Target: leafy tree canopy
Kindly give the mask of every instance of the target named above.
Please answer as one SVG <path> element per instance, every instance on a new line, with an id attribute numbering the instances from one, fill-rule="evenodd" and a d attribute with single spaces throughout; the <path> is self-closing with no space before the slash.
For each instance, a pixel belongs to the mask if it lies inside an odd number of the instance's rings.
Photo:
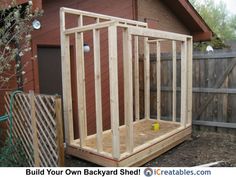
<path id="1" fill-rule="evenodd" d="M 219 47 L 224 47 L 217 38 L 220 38 L 223 42 L 227 40 L 235 40 L 236 38 L 236 15 L 230 14 L 228 10 L 227 9 L 225 2 L 221 0 L 219 3 L 215 3 L 217 2 L 213 0 L 190 0 L 190 1 L 194 7 L 198 12 L 213 31 L 217 37 L 216 36 L 211 42 L 211 43 L 214 47 L 218 48 Z"/>
<path id="2" fill-rule="evenodd" d="M 33 2 L 30 0 L 25 4 L 18 4 L 15 0 L 9 1 L 5 1 L 9 3 L 3 3 L 6 2 L 1 0 L 0 3 L 0 91 L 10 89 L 8 87 L 11 80 L 16 80 L 17 84 L 21 83 L 21 87 L 23 87 L 22 80 L 24 73 L 25 73 L 24 68 L 26 67 L 27 63 L 22 64 L 21 59 L 25 54 L 31 50 L 31 33 L 33 30 L 32 25 L 32 21 L 41 15 L 42 15 L 42 11 L 32 8 Z M 8 4 L 8 6 L 5 5 Z"/>

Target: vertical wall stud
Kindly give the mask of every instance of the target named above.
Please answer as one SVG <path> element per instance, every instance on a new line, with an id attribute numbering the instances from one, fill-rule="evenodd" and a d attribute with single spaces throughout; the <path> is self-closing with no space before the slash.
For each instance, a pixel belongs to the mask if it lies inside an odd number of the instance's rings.
<path id="1" fill-rule="evenodd" d="M 85 78 L 84 57 L 83 44 L 83 34 L 81 33 L 76 33 L 75 35 L 76 57 L 76 67 L 77 85 L 77 95 L 78 105 L 79 119 L 79 123 L 80 141 L 80 145 L 82 148 L 85 144 L 85 139 L 87 134 L 86 129 L 87 125 L 86 124 L 87 115 L 86 117 L 86 97 Z"/>
<path id="2" fill-rule="evenodd" d="M 120 146 L 119 127 L 119 109 L 118 90 L 118 65 L 117 46 L 117 28 L 114 24 L 113 26 L 108 27 L 108 37 L 109 65 L 109 74 L 110 94 L 110 104 L 111 120 L 112 140 L 112 152 L 113 158 L 118 159 L 119 159 L 120 155 Z"/>
<path id="3" fill-rule="evenodd" d="M 95 96 L 96 114 L 96 125 L 97 135 L 96 133 L 97 139 L 97 151 L 100 152 L 102 151 L 103 147 L 102 148 L 103 135 L 102 116 L 102 104 L 101 85 L 101 74 L 100 55 L 100 34 L 99 30 L 95 29 L 93 29 L 93 37 L 94 55 L 94 70 L 95 88 Z"/>
<path id="4" fill-rule="evenodd" d="M 148 119 L 150 118 L 150 51 L 148 42 L 148 38 L 146 36 L 144 39 L 144 86 L 145 84 L 144 89 L 144 98 L 145 114 L 145 118 Z"/>
<path id="5" fill-rule="evenodd" d="M 187 115 L 187 95 L 188 97 L 187 90 L 187 58 L 187 41 L 185 41 L 181 43 L 181 125 L 185 127 L 186 127 Z"/>
<path id="6" fill-rule="evenodd" d="M 172 64 L 173 68 L 173 73 L 172 78 L 173 78 L 172 82 L 173 80 L 172 85 L 173 89 L 172 102 L 173 100 L 172 105 L 172 119 L 175 123 L 176 119 L 176 85 L 177 71 L 177 67 L 176 52 L 176 41 L 172 41 L 172 52 L 173 66 Z"/>
<path id="7" fill-rule="evenodd" d="M 132 67 L 132 36 L 128 34 L 128 30 L 126 29 L 124 29 L 123 34 L 123 60 L 124 80 L 124 105 L 125 113 L 124 111 L 125 116 L 126 136 L 126 144 L 127 152 L 132 153 L 133 151 L 133 79 L 132 74 L 133 76 Z"/>
<path id="8" fill-rule="evenodd" d="M 188 67 L 188 74 L 187 72 L 188 78 L 188 94 L 187 99 L 188 97 L 187 104 L 188 108 L 187 113 L 187 124 L 190 125 L 192 124 L 192 67 L 193 63 L 192 56 L 193 49 L 192 48 L 192 38 L 188 38 L 187 41 L 187 51 L 188 55 L 187 57 L 188 65 L 187 69 Z"/>
<path id="9" fill-rule="evenodd" d="M 135 93 L 135 118 L 137 122 L 140 118 L 140 113 L 139 96 L 140 96 L 139 93 L 139 49 L 138 36 L 135 36 L 134 39 L 134 77 Z"/>
<path id="10" fill-rule="evenodd" d="M 161 118 L 161 54 L 160 41 L 157 41 L 156 44 L 156 50 L 157 54 L 156 58 L 157 56 L 156 65 L 156 78 L 157 80 L 156 79 L 157 89 L 157 101 L 156 99 L 157 103 L 157 119 L 160 120 Z"/>

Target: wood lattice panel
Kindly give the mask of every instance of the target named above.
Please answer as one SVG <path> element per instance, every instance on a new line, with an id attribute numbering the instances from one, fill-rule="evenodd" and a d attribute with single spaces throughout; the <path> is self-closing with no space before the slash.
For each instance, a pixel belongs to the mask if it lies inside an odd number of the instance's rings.
<path id="1" fill-rule="evenodd" d="M 33 93 L 27 94 L 23 93 L 19 93 L 14 96 L 13 101 L 12 118 L 13 116 L 13 129 L 12 133 L 13 137 L 13 141 L 16 138 L 21 140 L 28 162 L 28 166 L 41 166 L 45 167 L 50 166 L 63 166 L 64 160 L 63 135 L 62 128 L 61 105 L 61 100 L 58 96 L 38 95 L 34 95 Z M 11 94 L 9 93 L 5 96 L 6 102 L 6 110 L 10 116 L 10 100 Z"/>

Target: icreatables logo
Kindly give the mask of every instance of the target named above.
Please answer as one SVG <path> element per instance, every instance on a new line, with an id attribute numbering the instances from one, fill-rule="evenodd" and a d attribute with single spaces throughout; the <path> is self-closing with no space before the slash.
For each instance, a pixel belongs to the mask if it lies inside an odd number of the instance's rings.
<path id="1" fill-rule="evenodd" d="M 144 175 L 147 177 L 151 177 L 153 174 L 153 170 L 152 169 L 148 167 L 149 168 L 144 169 Z"/>

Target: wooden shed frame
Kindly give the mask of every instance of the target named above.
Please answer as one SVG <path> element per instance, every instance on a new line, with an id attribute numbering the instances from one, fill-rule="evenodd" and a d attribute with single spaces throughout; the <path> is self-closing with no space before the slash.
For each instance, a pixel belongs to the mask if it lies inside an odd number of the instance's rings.
<path id="1" fill-rule="evenodd" d="M 128 166 L 141 165 L 168 150 L 183 141 L 191 134 L 192 114 L 192 38 L 191 36 L 161 31 L 148 28 L 146 23 L 88 12 L 84 11 L 66 8 L 60 8 L 61 41 L 63 94 L 65 138 L 67 145 L 66 149 L 67 153 L 104 166 Z M 96 134 L 87 136 L 86 98 L 85 85 L 84 53 L 83 48 L 84 42 L 83 33 L 87 31 L 93 31 L 93 37 L 94 67 L 95 89 L 96 123 Z M 161 81 L 160 74 L 161 64 L 160 43 L 164 40 L 172 41 L 173 55 L 173 121 L 166 121 L 161 119 Z M 111 130 L 103 131 L 102 124 L 102 110 L 100 58 L 100 34 L 99 30 L 103 28 L 108 28 L 109 77 L 110 95 L 110 108 Z M 74 139 L 72 107 L 71 79 L 70 56 L 70 34 L 75 36 L 76 71 L 77 81 L 77 94 L 79 118 L 78 117 L 80 139 Z M 117 28 L 122 28 L 123 38 L 123 63 L 124 85 L 124 109 L 125 123 L 120 127 L 119 122 L 118 78 L 117 36 Z M 150 119 L 150 49 L 149 51 L 150 42 L 156 44 L 157 64 L 157 119 Z M 181 109 L 180 122 L 176 121 L 176 45 L 176 41 L 181 42 Z M 143 49 L 144 61 L 144 106 L 145 114 L 144 118 L 140 119 L 139 92 L 139 37 L 144 37 Z M 149 132 L 154 138 L 140 144 L 135 144 L 145 132 L 139 134 L 137 133 L 142 125 L 151 125 L 155 121 L 159 122 L 161 127 L 175 127 L 163 133 L 157 133 Z M 65 14 L 71 14 L 78 17 L 78 27 L 66 28 Z M 89 17 L 97 20 L 94 24 L 83 25 L 83 17 Z M 109 138 L 105 141 L 111 140 L 111 146 L 109 152 L 105 150 L 104 139 Z M 121 153 L 121 140 L 125 139 L 124 145 L 126 149 Z M 91 141 L 96 143 L 89 143 Z"/>

